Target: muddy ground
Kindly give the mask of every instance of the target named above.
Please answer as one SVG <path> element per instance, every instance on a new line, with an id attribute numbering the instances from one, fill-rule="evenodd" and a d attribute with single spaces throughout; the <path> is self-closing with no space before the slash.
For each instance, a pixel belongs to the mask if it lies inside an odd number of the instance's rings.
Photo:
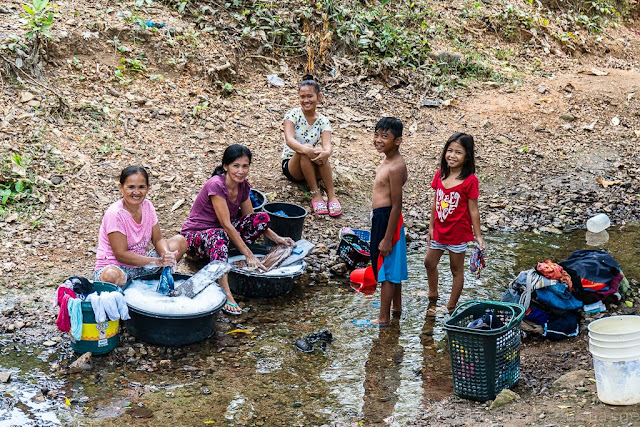
<path id="1" fill-rule="evenodd" d="M 31 160 L 20 173 L 39 183 L 38 201 L 11 206 L 2 214 L 0 253 L 2 312 L 0 330 L 17 340 L 45 341 L 53 333 L 54 312 L 48 309 L 54 288 L 67 276 L 91 274 L 95 253 L 97 232 L 104 209 L 118 197 L 116 179 L 122 167 L 142 163 L 151 173 L 150 198 L 156 207 L 165 236 L 178 232 L 196 195 L 230 142 L 246 144 L 254 153 L 250 182 L 270 199 L 310 205 L 304 188 L 289 183 L 281 174 L 282 118 L 286 110 L 297 105 L 296 86 L 302 69 L 280 60 L 232 62 L 238 74 L 233 93 L 225 97 L 196 61 L 174 66 L 160 60 L 175 52 L 167 44 L 169 33 L 136 30 L 117 16 L 117 8 L 94 16 L 89 3 L 59 2 L 64 15 L 47 48 L 41 85 L 27 81 L 22 86 L 6 78 L 0 84 L 2 162 L 17 154 Z M 606 211 L 617 229 L 640 219 L 640 75 L 637 61 L 640 45 L 632 30 L 623 27 L 612 33 L 608 49 L 573 55 L 533 51 L 539 60 L 534 71 L 520 71 L 504 82 L 476 81 L 443 95 L 417 89 L 410 82 L 398 87 L 374 75 L 360 74 L 345 61 L 335 61 L 334 73 L 319 71 L 325 98 L 320 110 L 332 120 L 335 180 L 345 214 L 337 218 L 307 216 L 304 237 L 328 249 L 312 261 L 311 281 L 333 281 L 345 277 L 345 267 L 336 255 L 337 233 L 342 225 L 366 229 L 375 169 L 381 158 L 372 147 L 373 125 L 382 114 L 402 118 L 406 128 L 401 151 L 408 161 L 409 179 L 405 187 L 404 211 L 410 248 L 422 249 L 428 222 L 431 181 L 444 140 L 455 131 L 466 131 L 476 138 L 482 224 L 485 231 L 525 230 L 540 233 L 560 233 L 584 227 L 587 217 Z M 452 398 L 437 402 L 415 423 L 419 425 L 639 425 L 638 408 L 611 408 L 596 399 L 593 375 L 554 390 L 551 383 L 570 370 L 592 369 L 584 335 L 561 343 L 527 341 L 522 352 L 523 380 L 518 390 L 523 400 L 489 412 L 486 405 Z M 125 85 L 112 76 L 120 58 L 115 43 L 144 52 L 150 60 L 145 72 Z M 203 34 L 192 50 L 215 63 L 224 41 Z M 155 7 L 148 11 L 153 18 L 175 25 L 179 34 L 188 34 L 188 28 L 172 10 Z M 21 28 L 14 15 L 4 14 L 0 30 L 8 34 Z M 53 92 L 65 98 L 72 109 L 65 115 L 54 115 L 52 109 L 57 103 Z M 265 76 L 276 71 L 285 81 L 284 88 L 271 85 Z M 640 303 L 636 296 L 633 309 L 613 309 L 637 315 Z M 420 102 L 440 98 L 440 107 L 430 108 Z M 9 1 L 7 11 L 16 10 L 20 3 Z"/>

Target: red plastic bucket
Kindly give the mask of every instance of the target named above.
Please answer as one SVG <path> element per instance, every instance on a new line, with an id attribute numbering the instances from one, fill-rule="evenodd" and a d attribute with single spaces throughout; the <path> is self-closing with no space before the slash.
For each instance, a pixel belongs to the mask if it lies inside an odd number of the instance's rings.
<path id="1" fill-rule="evenodd" d="M 374 276 L 373 267 L 369 266 L 365 268 L 358 268 L 353 270 L 350 275 L 350 281 L 360 286 L 359 291 L 365 288 L 371 288 L 375 289 L 377 283 Z"/>

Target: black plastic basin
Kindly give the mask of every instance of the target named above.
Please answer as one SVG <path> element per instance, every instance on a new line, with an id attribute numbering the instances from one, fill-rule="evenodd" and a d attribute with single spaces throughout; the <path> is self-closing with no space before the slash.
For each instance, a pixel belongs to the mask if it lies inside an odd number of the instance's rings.
<path id="1" fill-rule="evenodd" d="M 125 321 L 125 325 L 130 334 L 143 341 L 153 344 L 168 346 L 180 346 L 205 340 L 214 334 L 216 318 L 220 310 L 227 300 L 223 300 L 221 304 L 209 312 L 190 316 L 186 315 L 175 316 L 165 315 L 160 315 L 129 306 L 130 320 Z M 136 277 L 137 280 L 159 280 L 160 273 Z M 189 279 L 190 275 L 173 274 L 175 280 Z M 122 288 L 126 289 L 130 284 L 129 280 Z"/>

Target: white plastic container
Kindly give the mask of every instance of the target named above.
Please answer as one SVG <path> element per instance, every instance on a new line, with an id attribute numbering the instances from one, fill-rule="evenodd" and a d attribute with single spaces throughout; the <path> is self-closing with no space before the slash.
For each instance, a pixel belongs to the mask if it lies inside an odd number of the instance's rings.
<path id="1" fill-rule="evenodd" d="M 612 316 L 599 319 L 589 324 L 589 349 L 593 357 L 595 375 L 598 398 L 604 403 L 615 405 L 632 405 L 640 403 L 640 316 Z"/>
<path id="2" fill-rule="evenodd" d="M 634 315 L 621 315 L 617 316 L 611 316 L 602 318 L 589 323 L 588 328 L 590 338 L 606 341 L 621 341 L 631 337 L 640 339 L 640 316 Z"/>
<path id="3" fill-rule="evenodd" d="M 598 233 L 606 229 L 611 225 L 609 217 L 604 213 L 600 213 L 588 219 L 586 224 L 587 230 L 593 233 Z"/>
<path id="4" fill-rule="evenodd" d="M 615 405 L 632 405 L 640 403 L 640 357 L 629 360 L 622 359 L 608 360 L 594 356 L 593 358 L 596 381 L 597 393 L 599 400 L 606 404 Z"/>

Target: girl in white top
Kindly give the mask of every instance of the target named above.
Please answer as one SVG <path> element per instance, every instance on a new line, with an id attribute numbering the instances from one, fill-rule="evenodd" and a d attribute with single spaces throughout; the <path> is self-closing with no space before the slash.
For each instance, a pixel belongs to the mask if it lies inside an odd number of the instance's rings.
<path id="1" fill-rule="evenodd" d="M 299 93 L 300 107 L 289 110 L 286 114 L 284 120 L 284 130 L 285 142 L 282 154 L 282 166 L 283 174 L 290 180 L 295 182 L 306 181 L 310 189 L 312 207 L 315 214 L 328 214 L 332 216 L 342 215 L 342 209 L 335 193 L 331 167 L 329 159 L 332 152 L 331 139 L 331 126 L 329 120 L 315 109 L 323 97 L 318 84 L 311 75 L 305 75 L 299 87 Z M 325 203 L 318 184 L 318 177 L 323 181 L 328 199 Z"/>

